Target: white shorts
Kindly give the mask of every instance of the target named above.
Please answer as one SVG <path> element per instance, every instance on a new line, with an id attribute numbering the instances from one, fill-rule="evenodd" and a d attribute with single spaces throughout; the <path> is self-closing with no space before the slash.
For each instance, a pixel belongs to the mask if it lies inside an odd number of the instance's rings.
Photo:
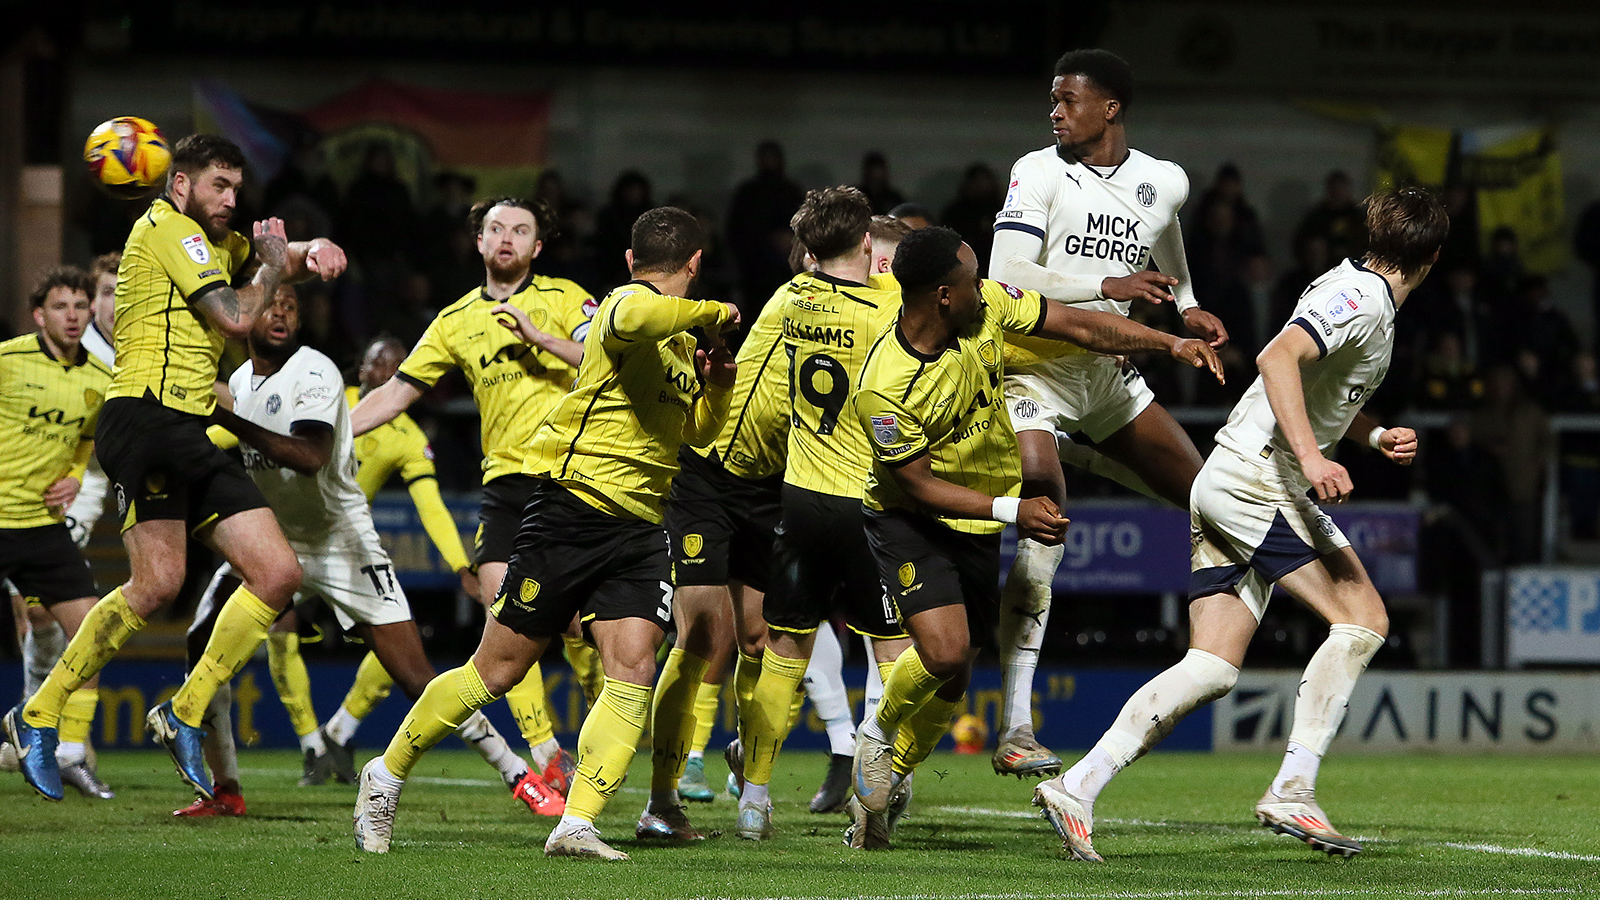
<path id="1" fill-rule="evenodd" d="M 407 599 L 394 574 L 391 561 L 375 534 L 335 534 L 327 543 L 314 545 L 293 541 L 289 542 L 303 568 L 302 586 L 293 599 L 296 605 L 317 596 L 323 598 L 333 610 L 341 628 L 349 632 L 356 624 L 383 625 L 407 621 L 412 618 Z M 224 563 L 213 576 L 196 612 L 196 623 L 208 617 L 213 606 L 227 599 L 215 596 L 223 579 L 235 575 L 231 565 Z"/>
<path id="2" fill-rule="evenodd" d="M 1116 358 L 1100 355 L 1084 356 L 1080 355 L 1034 364 L 1025 372 L 1007 373 L 1004 386 L 1008 411 L 1015 431 L 1046 430 L 1068 435 L 1083 433 L 1096 443 L 1104 440 L 1131 422 L 1153 402 L 1154 396 L 1137 370 L 1133 366 L 1119 367 Z"/>
<path id="3" fill-rule="evenodd" d="M 1349 546 L 1349 541 L 1332 519 L 1307 496 L 1294 459 L 1253 461 L 1221 445 L 1210 454 L 1191 489 L 1191 600 L 1224 592 L 1237 593 L 1259 622 L 1271 596 L 1272 586 L 1279 578 L 1317 559 Z M 1286 464 L 1296 469 L 1294 475 L 1281 468 Z"/>

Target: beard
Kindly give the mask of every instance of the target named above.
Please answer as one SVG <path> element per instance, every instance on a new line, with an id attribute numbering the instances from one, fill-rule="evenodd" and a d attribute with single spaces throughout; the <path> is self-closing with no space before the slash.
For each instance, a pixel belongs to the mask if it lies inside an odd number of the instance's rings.
<path id="1" fill-rule="evenodd" d="M 191 193 L 181 211 L 185 215 L 199 224 L 209 240 L 214 244 L 220 243 L 227 236 L 228 230 L 226 226 L 218 227 L 196 197 Z"/>
<path id="2" fill-rule="evenodd" d="M 518 259 L 514 259 L 509 263 L 501 264 L 497 256 L 492 256 L 485 260 L 486 271 L 493 280 L 500 282 L 520 281 L 526 276 L 531 265 L 531 257 Z"/>

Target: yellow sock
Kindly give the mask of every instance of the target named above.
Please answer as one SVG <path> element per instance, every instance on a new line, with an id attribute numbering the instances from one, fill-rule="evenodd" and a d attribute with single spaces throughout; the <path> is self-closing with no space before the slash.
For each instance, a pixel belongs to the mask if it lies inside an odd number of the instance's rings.
<path id="1" fill-rule="evenodd" d="M 290 632 L 269 632 L 267 637 L 269 666 L 271 677 L 297 736 L 303 737 L 317 730 L 318 723 L 311 697 L 309 676 L 299 649 L 300 635 Z"/>
<path id="2" fill-rule="evenodd" d="M 232 679 L 259 647 L 279 613 L 241 585 L 230 596 L 220 611 L 210 639 L 202 656 L 172 699 L 174 715 L 188 726 L 199 727 L 207 706 L 218 688 Z"/>
<path id="3" fill-rule="evenodd" d="M 704 752 L 715 726 L 720 704 L 721 682 L 703 682 L 698 686 L 695 704 L 695 730 L 689 750 Z"/>
<path id="4" fill-rule="evenodd" d="M 587 705 L 592 709 L 604 685 L 605 677 L 598 650 L 580 638 L 575 638 L 569 635 L 563 635 L 564 650 L 567 659 L 583 691 Z"/>
<path id="5" fill-rule="evenodd" d="M 465 665 L 437 676 L 430 682 L 405 718 L 383 755 L 384 763 L 389 772 L 398 778 L 405 779 L 422 754 L 446 736 L 452 733 L 475 711 L 495 699 L 485 685 L 470 659 Z"/>
<path id="6" fill-rule="evenodd" d="M 57 727 L 62 712 L 71 694 L 96 673 L 110 660 L 132 635 L 144 627 L 145 623 L 128 605 L 119 588 L 113 590 L 93 606 L 49 675 L 25 706 L 23 716 L 29 726 L 45 728 Z"/>
<path id="7" fill-rule="evenodd" d="M 788 732 L 792 700 L 804 677 L 808 661 L 801 659 L 791 659 L 777 655 L 769 647 L 764 651 L 760 678 L 754 689 L 749 715 L 741 715 L 741 736 L 744 749 L 746 782 L 764 786 L 769 783 L 777 755 Z"/>
<path id="8" fill-rule="evenodd" d="M 594 706 L 585 718 L 578 742 L 577 772 L 567 800 L 566 813 L 592 823 L 620 785 L 634 756 L 649 715 L 651 687 L 607 678 Z"/>
<path id="9" fill-rule="evenodd" d="M 682 773 L 696 728 L 696 700 L 710 662 L 680 648 L 672 648 L 657 683 L 651 719 L 652 747 L 652 774 L 651 787 L 653 793 L 675 792 L 678 779 Z"/>
<path id="10" fill-rule="evenodd" d="M 363 720 L 390 694 L 394 681 L 373 652 L 369 652 L 363 657 L 354 681 L 341 705 L 347 714 L 358 720 Z"/>
<path id="11" fill-rule="evenodd" d="M 554 728 L 548 705 L 548 699 L 540 665 L 535 663 L 521 682 L 507 691 L 506 698 L 520 731 L 530 748 L 534 748 L 554 738 Z"/>
<path id="12" fill-rule="evenodd" d="M 930 699 L 943 681 L 928 673 L 914 647 L 906 650 L 896 660 L 888 676 L 884 678 L 884 693 L 877 710 L 877 722 L 885 735 L 894 735 L 900 724 L 909 718 Z"/>
<path id="13" fill-rule="evenodd" d="M 895 661 L 876 661 L 875 664 L 879 674 L 881 684 L 886 684 L 894 667 Z"/>
<path id="14" fill-rule="evenodd" d="M 751 704 L 755 689 L 761 674 L 762 658 L 748 655 L 741 651 L 736 662 L 734 681 L 735 697 L 740 715 L 743 716 L 745 711 Z"/>
<path id="15" fill-rule="evenodd" d="M 893 769 L 896 773 L 904 775 L 911 772 L 926 759 L 949 730 L 961 700 L 949 701 L 941 698 L 935 694 L 907 719 L 898 732 L 894 748 Z"/>
<path id="16" fill-rule="evenodd" d="M 86 743 L 99 699 L 99 692 L 97 688 L 79 688 L 70 694 L 60 716 L 59 739 L 61 743 Z"/>
<path id="17" fill-rule="evenodd" d="M 800 718 L 800 714 L 807 696 L 805 689 L 802 675 L 801 685 L 797 688 L 791 699 L 787 726 L 785 730 L 785 734 L 793 730 Z"/>

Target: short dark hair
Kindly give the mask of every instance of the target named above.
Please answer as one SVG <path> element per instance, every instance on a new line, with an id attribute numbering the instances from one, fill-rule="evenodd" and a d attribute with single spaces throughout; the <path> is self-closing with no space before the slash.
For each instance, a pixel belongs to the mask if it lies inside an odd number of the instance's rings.
<path id="1" fill-rule="evenodd" d="M 1116 100 L 1124 111 L 1131 107 L 1133 96 L 1133 77 L 1131 67 L 1120 57 L 1106 50 L 1096 48 L 1070 51 L 1059 58 L 1054 69 L 1054 76 L 1083 75 L 1098 88 Z"/>
<path id="2" fill-rule="evenodd" d="M 82 293 L 91 298 L 94 292 L 94 283 L 88 272 L 75 266 L 58 266 L 48 271 L 30 296 L 31 307 L 36 309 L 42 307 L 49 293 L 56 288 L 63 287 Z"/>
<path id="3" fill-rule="evenodd" d="M 704 250 L 708 243 L 707 233 L 697 218 L 686 210 L 670 206 L 651 209 L 642 214 L 634 223 L 631 230 L 632 270 L 635 275 L 642 273 L 674 273 L 683 268 L 697 252 Z"/>
<path id="4" fill-rule="evenodd" d="M 958 254 L 963 242 L 961 235 L 952 229 L 939 226 L 931 226 L 927 228 L 914 230 L 900 242 L 891 266 L 893 274 L 905 294 L 918 294 L 947 283 L 950 274 L 960 266 Z"/>
<path id="5" fill-rule="evenodd" d="M 870 221 L 868 231 L 875 243 L 881 241 L 897 244 L 902 241 L 911 233 L 916 230 L 902 220 L 889 215 L 874 215 Z"/>
<path id="6" fill-rule="evenodd" d="M 899 204 L 889 210 L 889 216 L 898 219 L 902 219 L 915 217 L 923 219 L 930 223 L 936 222 L 936 218 L 931 209 L 921 204 L 910 200 Z"/>
<path id="7" fill-rule="evenodd" d="M 499 196 L 478 201 L 468 211 L 468 223 L 474 235 L 481 234 L 488 212 L 498 206 L 503 205 L 526 210 L 533 214 L 537 231 L 536 239 L 546 243 L 559 234 L 558 218 L 553 208 L 546 201 L 508 196 Z"/>
<path id="8" fill-rule="evenodd" d="M 819 262 L 841 256 L 860 244 L 862 238 L 868 231 L 872 215 L 871 204 L 859 189 L 847 185 L 808 191 L 801 205 L 791 219 L 790 226 L 796 237 Z"/>
<path id="9" fill-rule="evenodd" d="M 191 177 L 212 164 L 242 171 L 246 166 L 245 156 L 237 144 L 222 136 L 208 133 L 198 133 L 185 136 L 172 146 L 170 178 L 179 171 Z"/>
<path id="10" fill-rule="evenodd" d="M 1417 186 L 1373 194 L 1366 201 L 1366 223 L 1368 234 L 1368 256 L 1380 264 L 1398 269 L 1403 277 L 1408 277 L 1433 261 L 1435 255 L 1440 249 L 1449 231 L 1449 218 L 1442 205 L 1429 191 Z"/>

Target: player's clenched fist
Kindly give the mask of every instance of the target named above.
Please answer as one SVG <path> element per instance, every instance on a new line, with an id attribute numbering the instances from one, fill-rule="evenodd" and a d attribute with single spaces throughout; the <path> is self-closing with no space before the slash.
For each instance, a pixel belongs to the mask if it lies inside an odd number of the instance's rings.
<path id="1" fill-rule="evenodd" d="M 1379 439 L 1379 449 L 1385 456 L 1401 465 L 1409 465 L 1414 461 L 1418 447 L 1418 440 L 1415 430 L 1404 427 L 1392 427 L 1383 431 Z"/>
<path id="2" fill-rule="evenodd" d="M 1052 546 L 1061 544 L 1070 522 L 1068 518 L 1062 516 L 1056 504 L 1048 497 L 1034 497 L 1021 500 L 1017 512 L 1017 523 L 1020 537 L 1031 538 L 1043 544 Z"/>
<path id="3" fill-rule="evenodd" d="M 737 370 L 734 353 L 724 344 L 718 344 L 708 350 L 700 350 L 696 352 L 697 363 L 702 379 L 707 383 L 726 388 L 732 388 L 735 382 Z"/>
<path id="4" fill-rule="evenodd" d="M 1353 490 L 1353 484 L 1345 467 L 1318 454 L 1314 457 L 1302 461 L 1302 471 L 1321 501 L 1339 503 L 1347 499 Z"/>

